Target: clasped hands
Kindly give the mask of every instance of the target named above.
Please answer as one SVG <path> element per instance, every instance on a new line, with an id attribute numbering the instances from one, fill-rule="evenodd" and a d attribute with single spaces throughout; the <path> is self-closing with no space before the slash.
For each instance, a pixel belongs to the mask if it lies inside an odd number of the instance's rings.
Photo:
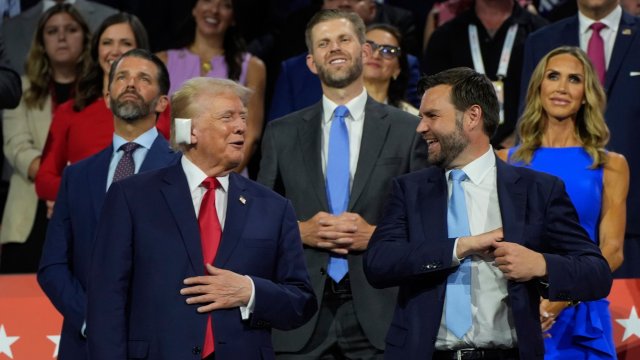
<path id="1" fill-rule="evenodd" d="M 546 262 L 542 254 L 534 251 L 516 243 L 503 241 L 504 239 L 502 227 L 489 232 L 473 236 L 465 236 L 458 239 L 456 251 L 456 256 L 461 259 L 471 255 L 477 255 L 486 259 L 493 259 L 495 264 L 507 279 L 519 282 L 524 282 L 536 277 L 543 277 L 547 275 Z"/>
<path id="2" fill-rule="evenodd" d="M 191 277 L 184 280 L 184 284 L 189 286 L 180 290 L 180 294 L 189 296 L 186 300 L 187 304 L 205 304 L 197 308 L 198 313 L 204 313 L 219 309 L 231 308 L 243 306 L 247 305 L 251 297 L 252 287 L 250 279 L 242 275 L 206 264 L 206 268 L 209 275 Z"/>
<path id="3" fill-rule="evenodd" d="M 303 243 L 308 246 L 325 249 L 335 253 L 345 255 L 352 251 L 364 251 L 367 247 L 375 226 L 368 224 L 359 214 L 355 213 L 346 212 L 339 215 L 333 215 L 326 212 L 319 212 L 309 220 L 299 223 L 300 231 Z"/>

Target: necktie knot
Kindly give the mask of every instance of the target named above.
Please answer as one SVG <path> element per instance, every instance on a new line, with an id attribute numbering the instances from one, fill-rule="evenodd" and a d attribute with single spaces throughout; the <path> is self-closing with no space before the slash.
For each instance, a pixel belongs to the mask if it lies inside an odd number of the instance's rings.
<path id="1" fill-rule="evenodd" d="M 136 149 L 140 147 L 140 145 L 134 142 L 127 142 L 119 147 L 119 150 L 122 150 L 125 154 L 129 154 L 136 150 Z"/>
<path id="2" fill-rule="evenodd" d="M 335 109 L 334 114 L 334 118 L 338 118 L 342 119 L 346 118 L 349 114 L 349 112 L 348 108 L 344 105 L 340 105 Z"/>
<path id="3" fill-rule="evenodd" d="M 216 189 L 219 185 L 219 184 L 218 180 L 214 177 L 207 177 L 201 184 L 204 188 L 208 190 L 212 189 Z"/>
<path id="4" fill-rule="evenodd" d="M 468 177 L 466 173 L 462 170 L 458 169 L 455 169 L 451 171 L 449 175 L 451 180 L 459 183 L 467 179 Z"/>
<path id="5" fill-rule="evenodd" d="M 594 32 L 596 32 L 598 33 L 603 29 L 607 27 L 607 25 L 603 23 L 599 22 L 595 22 L 590 25 L 590 29 Z"/>

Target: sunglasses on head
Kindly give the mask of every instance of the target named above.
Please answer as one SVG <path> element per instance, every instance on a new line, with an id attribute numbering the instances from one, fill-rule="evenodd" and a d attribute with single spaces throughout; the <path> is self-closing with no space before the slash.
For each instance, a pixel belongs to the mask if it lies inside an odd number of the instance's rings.
<path id="1" fill-rule="evenodd" d="M 377 51 L 379 51 L 381 57 L 387 59 L 391 59 L 398 58 L 401 53 L 401 48 L 396 46 L 380 44 L 378 44 L 370 40 L 365 41 L 372 47 L 374 53 Z"/>

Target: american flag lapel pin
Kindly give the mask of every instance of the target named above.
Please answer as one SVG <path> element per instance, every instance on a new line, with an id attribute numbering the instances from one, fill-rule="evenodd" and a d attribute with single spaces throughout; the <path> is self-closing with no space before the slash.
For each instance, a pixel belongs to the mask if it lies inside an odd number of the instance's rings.
<path id="1" fill-rule="evenodd" d="M 632 30 L 627 28 L 625 29 L 623 29 L 621 33 L 623 34 L 621 35 L 630 35 L 632 34 Z"/>
<path id="2" fill-rule="evenodd" d="M 245 197 L 241 195 L 239 198 L 239 201 L 244 205 L 245 205 L 247 201 Z"/>

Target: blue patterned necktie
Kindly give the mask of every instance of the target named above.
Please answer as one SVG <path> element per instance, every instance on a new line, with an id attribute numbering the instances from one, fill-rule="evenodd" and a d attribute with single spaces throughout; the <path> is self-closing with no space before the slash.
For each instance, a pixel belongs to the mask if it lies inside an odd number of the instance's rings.
<path id="1" fill-rule="evenodd" d="M 446 320 L 446 326 L 456 337 L 461 338 L 468 332 L 472 325 L 471 306 L 471 262 L 469 258 L 465 258 L 461 263 L 457 271 L 449 275 L 447 280 L 445 312 Z M 448 238 L 456 238 L 470 235 L 469 224 L 464 191 L 462 187 L 462 181 L 468 178 L 465 172 L 459 169 L 455 169 L 450 172 L 449 176 L 452 181 L 452 189 L 447 212 Z"/>
<path id="2" fill-rule="evenodd" d="M 326 170 L 326 189 L 329 206 L 332 214 L 338 215 L 346 211 L 348 206 L 350 192 L 349 183 L 350 182 L 349 163 L 350 156 L 349 149 L 349 137 L 345 119 L 349 114 L 348 108 L 342 104 L 335 109 L 331 122 Z M 327 269 L 328 274 L 337 284 L 348 273 L 348 262 L 346 256 L 337 255 L 332 253 L 329 262 Z"/>

